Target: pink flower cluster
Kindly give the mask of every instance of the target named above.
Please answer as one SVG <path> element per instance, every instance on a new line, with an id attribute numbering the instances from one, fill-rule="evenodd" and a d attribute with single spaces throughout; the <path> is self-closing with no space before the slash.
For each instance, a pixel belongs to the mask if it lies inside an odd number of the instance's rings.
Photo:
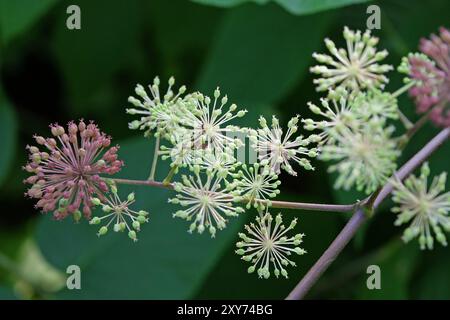
<path id="1" fill-rule="evenodd" d="M 410 74 L 411 78 L 418 81 L 418 84 L 410 89 L 410 94 L 415 100 L 418 112 L 422 113 L 426 112 L 432 108 L 430 115 L 431 120 L 437 125 L 444 127 L 450 126 L 450 31 L 442 27 L 439 36 L 432 34 L 429 39 L 422 39 L 420 45 L 420 50 L 432 60 L 429 60 L 416 55 L 409 58 L 410 70 Z"/>
<path id="2" fill-rule="evenodd" d="M 29 161 L 24 169 L 32 175 L 23 182 L 31 185 L 26 194 L 32 198 L 39 199 L 35 206 L 45 212 L 54 211 L 54 218 L 63 219 L 72 213 L 77 218 L 81 218 L 81 211 L 87 220 L 91 217 L 91 198 L 95 195 L 99 198 L 104 198 L 104 193 L 109 191 L 108 184 L 101 178 L 100 174 L 112 175 L 119 171 L 124 164 L 117 157 L 118 146 L 110 147 L 111 139 L 101 132 L 93 122 L 86 125 L 82 119 L 78 124 L 72 122 L 68 123 L 67 132 L 62 126 L 55 124 L 50 126 L 53 137 L 46 139 L 40 136 L 34 136 L 38 145 L 45 147 L 47 151 L 42 151 L 36 146 L 27 146 L 29 153 Z"/>

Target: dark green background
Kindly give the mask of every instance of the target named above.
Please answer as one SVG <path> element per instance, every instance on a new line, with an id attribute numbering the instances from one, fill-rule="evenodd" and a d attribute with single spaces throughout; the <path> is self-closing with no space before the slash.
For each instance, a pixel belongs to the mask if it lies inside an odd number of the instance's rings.
<path id="1" fill-rule="evenodd" d="M 86 222 L 77 225 L 70 221 L 57 222 L 33 209 L 33 202 L 23 197 L 25 173 L 20 168 L 26 161 L 25 144 L 33 143 L 32 134 L 48 135 L 48 124 L 57 121 L 63 124 L 78 118 L 93 119 L 122 146 L 120 154 L 127 164 L 119 176 L 137 179 L 147 178 L 152 152 L 152 143 L 126 128 L 131 117 L 125 114 L 124 109 L 136 83 L 148 84 L 158 74 L 164 83 L 170 75 L 192 90 L 202 90 L 209 95 L 218 84 L 231 101 L 250 111 L 243 123 L 254 126 L 259 115 L 277 114 L 285 124 L 292 115 L 310 116 L 306 106 L 307 101 L 318 101 L 308 69 L 314 63 L 310 54 L 324 51 L 323 38 L 327 36 L 340 43 L 343 26 L 365 30 L 368 4 L 376 3 L 381 7 L 382 29 L 375 32 L 381 39 L 380 46 L 391 51 L 387 61 L 397 67 L 402 56 L 417 48 L 419 38 L 437 30 L 440 25 L 450 27 L 450 2 L 446 0 L 390 0 L 373 2 L 361 0 L 278 0 L 274 1 L 218 0 L 130 0 L 126 1 L 0 0 L 0 252 L 9 259 L 0 263 L 0 298 L 155 298 L 284 298 L 326 248 L 348 219 L 348 215 L 284 210 L 285 221 L 295 216 L 299 218 L 298 229 L 306 234 L 304 245 L 309 254 L 297 259 L 298 268 L 289 270 L 290 280 L 260 280 L 246 273 L 247 266 L 233 252 L 238 230 L 256 214 L 251 211 L 230 222 L 229 227 L 212 240 L 206 235 L 188 235 L 185 221 L 171 218 L 172 207 L 166 204 L 171 192 L 142 187 L 121 189 L 124 193 L 135 189 L 139 206 L 151 212 L 150 223 L 144 226 L 136 245 L 122 235 L 110 234 L 100 239 Z M 310 293 L 309 298 L 399 299 L 430 298 L 450 299 L 450 257 L 448 249 L 438 247 L 432 252 L 420 252 L 416 242 L 404 246 L 398 239 L 402 230 L 393 226 L 394 217 L 387 204 L 358 234 Z M 352 192 L 334 191 L 324 164 L 316 163 L 316 172 L 302 172 L 297 179 L 283 174 L 281 199 L 297 201 L 316 201 L 332 203 L 350 203 L 363 196 Z M 56 290 L 64 284 L 65 269 L 72 264 L 80 265 L 82 272 L 82 291 Z M 369 291 L 366 287 L 366 267 L 378 263 L 382 272 L 382 291 Z M 81 9 L 82 30 L 74 31 L 66 29 L 66 7 L 77 3 Z M 413 141 L 402 158 L 402 163 L 438 131 L 429 124 Z M 430 159 L 434 173 L 449 169 L 450 148 L 447 144 Z M 417 119 L 413 106 L 407 97 L 401 97 L 401 109 L 413 119 Z M 388 89 L 393 91 L 401 85 L 401 76 L 392 71 Z M 167 172 L 167 164 L 160 164 L 158 174 L 159 179 Z"/>

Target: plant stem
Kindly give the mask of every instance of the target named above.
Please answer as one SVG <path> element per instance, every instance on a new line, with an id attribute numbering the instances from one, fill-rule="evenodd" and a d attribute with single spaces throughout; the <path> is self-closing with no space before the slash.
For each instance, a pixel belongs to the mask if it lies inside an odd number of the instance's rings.
<path id="1" fill-rule="evenodd" d="M 412 80 L 397 90 L 393 93 L 392 94 L 393 97 L 396 98 L 398 97 L 405 92 L 411 88 L 416 82 L 413 80 Z"/>
<path id="2" fill-rule="evenodd" d="M 170 184 L 164 184 L 163 182 L 150 180 L 141 180 L 123 179 L 116 178 L 112 180 L 119 184 L 139 185 L 149 186 L 167 189 L 173 189 L 173 184 L 169 183 Z"/>
<path id="3" fill-rule="evenodd" d="M 360 208 L 354 214 L 342 230 L 328 248 L 319 259 L 291 292 L 286 299 L 291 300 L 295 300 L 304 298 L 314 284 L 327 269 L 331 263 L 335 260 L 347 244 L 353 237 L 360 227 L 368 218 L 364 213 L 364 210 Z M 431 140 L 405 164 L 401 168 L 395 175 L 400 179 L 404 179 L 424 161 L 450 137 L 450 128 L 444 129 Z M 376 196 L 373 206 L 375 208 L 392 192 L 393 186 L 388 182 Z"/>
<path id="4" fill-rule="evenodd" d="M 414 126 L 412 122 L 406 117 L 400 109 L 398 109 L 397 112 L 399 116 L 399 119 L 407 130 L 409 130 Z"/>
<path id="5" fill-rule="evenodd" d="M 170 170 L 168 174 L 165 179 L 164 179 L 162 183 L 165 185 L 171 185 L 171 183 L 172 179 L 176 172 L 178 168 L 178 166 L 174 165 Z"/>
<path id="6" fill-rule="evenodd" d="M 155 143 L 155 147 L 154 152 L 151 169 L 150 175 L 148 179 L 149 180 L 154 180 L 155 176 L 156 168 L 159 155 L 160 140 L 160 136 L 158 135 L 156 138 Z"/>
<path id="7" fill-rule="evenodd" d="M 403 124 L 407 130 L 409 130 L 414 126 L 412 122 L 406 117 L 400 109 L 398 109 L 397 112 L 399 116 L 400 120 Z M 397 90 L 392 94 L 392 97 L 396 98 L 411 88 L 415 83 L 415 81 L 410 81 L 410 82 L 406 84 Z"/>
<path id="8" fill-rule="evenodd" d="M 292 209 L 305 210 L 317 211 L 338 212 L 349 212 L 355 209 L 359 205 L 361 205 L 361 203 L 341 205 L 335 204 L 327 204 L 307 203 L 297 202 L 279 201 L 275 201 L 271 200 L 271 207 L 276 208 Z M 173 184 L 156 181 L 148 180 L 142 180 L 120 179 L 113 179 L 116 183 L 120 184 L 139 185 L 148 186 L 167 189 L 173 189 Z M 262 200 L 258 200 L 264 204 L 268 201 Z M 362 203 L 365 203 L 365 199 Z"/>

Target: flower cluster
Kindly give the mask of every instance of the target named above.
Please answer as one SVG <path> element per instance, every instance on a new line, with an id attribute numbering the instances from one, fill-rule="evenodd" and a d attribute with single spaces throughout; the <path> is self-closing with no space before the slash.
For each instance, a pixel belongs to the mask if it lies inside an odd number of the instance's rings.
<path id="1" fill-rule="evenodd" d="M 201 175 L 199 166 L 192 167 L 193 175 L 182 175 L 182 182 L 174 182 L 174 188 L 177 193 L 176 197 L 168 200 L 170 203 L 177 204 L 187 209 L 177 211 L 173 216 L 181 218 L 192 222 L 188 232 L 196 231 L 201 234 L 207 228 L 212 237 L 215 237 L 217 229 L 221 230 L 225 228 L 227 221 L 225 217 L 236 217 L 245 210 L 233 204 L 239 200 L 237 193 L 224 186 L 225 181 L 222 176 L 218 175 L 216 170 L 207 170 L 204 177 Z"/>
<path id="2" fill-rule="evenodd" d="M 393 68 L 380 62 L 388 55 L 387 50 L 377 51 L 378 39 L 369 32 L 353 31 L 345 27 L 343 33 L 347 49 L 338 49 L 333 41 L 326 39 L 325 43 L 330 54 L 312 54 L 319 64 L 309 70 L 321 77 L 314 80 L 317 91 L 328 91 L 318 104 L 308 102 L 309 110 L 320 119 L 303 119 L 298 115 L 290 119 L 284 128 L 276 116 L 272 116 L 270 123 L 261 115 L 258 128 L 239 127 L 236 122 L 248 112 L 229 102 L 217 87 L 211 97 L 199 92 L 188 92 L 185 86 L 175 89 L 175 79 L 170 77 L 166 91 L 161 90 L 158 76 L 148 88 L 141 85 L 135 86 L 135 96 L 127 98 L 131 106 L 125 112 L 138 118 L 129 123 L 130 129 L 143 131 L 145 137 L 155 137 L 155 150 L 149 181 L 133 183 L 163 186 L 177 193 L 167 201 L 182 208 L 172 215 L 190 222 L 188 232 L 209 233 L 213 239 L 217 232 L 225 228 L 229 219 L 252 209 L 257 213 L 256 221 L 245 226 L 246 233 L 240 233 L 236 253 L 251 264 L 247 271 L 266 279 L 271 275 L 288 277 L 286 267 L 297 265 L 290 259 L 293 253 L 302 255 L 307 252 L 302 248 L 303 234 L 289 235 L 298 221 L 294 218 L 287 228 L 280 213 L 274 218 L 269 209 L 283 204 L 273 199 L 280 194 L 280 174 L 284 171 L 293 176 L 299 176 L 299 169 L 314 170 L 311 158 L 332 162 L 327 171 L 337 173 L 335 187 L 347 190 L 351 188 L 374 194 L 389 180 L 394 187 L 393 199 L 398 205 L 391 210 L 398 214 L 396 225 L 411 223 L 402 236 L 406 242 L 418 236 L 421 249 L 432 249 L 435 239 L 443 245 L 448 245 L 444 232 L 450 231 L 450 193 L 444 193 L 446 173 L 434 178 L 428 187 L 429 166 L 425 163 L 418 178 L 412 175 L 403 182 L 395 177 L 396 162 L 401 152 L 402 142 L 416 131 L 399 109 L 397 97 L 408 90 L 415 101 L 419 113 L 429 113 L 437 125 L 450 127 L 450 31 L 441 28 L 440 35 L 422 40 L 419 54 L 411 54 L 404 58 L 398 70 L 409 75 L 406 85 L 393 93 L 383 90 L 388 80 L 385 74 Z M 36 207 L 61 219 L 71 215 L 78 221 L 84 215 L 92 225 L 99 225 L 98 236 L 105 235 L 111 227 L 115 232 L 127 232 L 129 238 L 135 241 L 142 225 L 148 221 L 148 211 L 130 209 L 136 200 L 133 192 L 122 201 L 115 182 L 130 182 L 109 177 L 122 169 L 123 162 L 117 158 L 118 146 L 111 146 L 111 138 L 100 131 L 94 123 L 77 122 L 70 122 L 66 129 L 57 124 L 51 125 L 52 138 L 35 137 L 36 146 L 28 146 L 29 160 L 24 169 L 31 174 L 24 182 L 31 185 L 25 194 L 37 200 Z M 159 158 L 170 161 L 170 170 L 163 182 L 153 181 Z M 401 137 L 395 137 L 392 122 L 401 119 L 409 131 Z M 250 141 L 249 151 L 257 155 L 254 162 L 241 160 L 246 138 Z M 300 124 L 308 134 L 298 133 Z M 100 213 L 91 218 L 93 207 Z"/>
<path id="3" fill-rule="evenodd" d="M 175 96 L 171 90 L 174 83 L 173 77 L 169 81 L 169 88 L 163 100 L 159 95 L 159 78 L 149 88 L 153 98 L 149 98 L 142 86 L 137 85 L 136 94 L 142 99 L 129 98 L 130 103 L 139 108 L 128 109 L 127 113 L 145 115 L 129 125 L 133 128 L 146 130 L 146 137 L 154 133 L 163 143 L 157 150 L 157 155 L 163 159 L 171 161 L 172 172 L 167 183 L 180 168 L 188 168 L 188 174 L 182 176 L 181 181 L 173 184 L 177 195 L 168 202 L 186 207 L 173 215 L 191 221 L 189 230 L 203 233 L 206 228 L 214 238 L 217 231 L 225 228 L 228 216 L 235 216 L 244 211 L 237 203 L 245 204 L 249 210 L 252 206 L 261 210 L 271 205 L 270 199 L 279 194 L 279 187 L 278 175 L 282 169 L 293 175 L 298 175 L 292 166 L 293 161 L 307 170 L 314 169 L 307 157 L 316 157 L 319 150 L 311 145 L 320 141 L 320 137 L 312 134 L 308 137 L 294 136 L 298 130 L 299 116 L 292 118 L 288 123 L 285 135 L 277 118 L 273 117 L 270 129 L 264 117 L 260 118 L 260 129 L 242 128 L 231 122 L 246 115 L 247 110 L 239 110 L 235 103 L 228 106 L 228 96 L 222 95 L 219 89 L 214 90 L 212 98 L 199 92 L 187 93 L 184 85 Z M 249 164 L 238 162 L 236 154 L 243 146 L 247 134 L 253 149 L 258 155 L 258 162 Z"/>
<path id="4" fill-rule="evenodd" d="M 135 107 L 126 109 L 128 114 L 141 116 L 140 120 L 135 120 L 129 123 L 129 129 L 135 129 L 144 130 L 146 136 L 149 136 L 153 130 L 156 130 L 155 135 L 170 135 L 171 131 L 176 128 L 179 122 L 179 115 L 182 108 L 188 105 L 180 103 L 183 99 L 182 97 L 186 90 L 185 86 L 180 87 L 176 95 L 172 90 L 175 80 L 172 76 L 168 82 L 168 88 L 165 94 L 161 97 L 159 86 L 160 82 L 159 78 L 155 77 L 152 85 L 148 86 L 151 96 L 150 98 L 142 85 L 138 84 L 135 89 L 135 93 L 139 98 L 130 96 L 127 101 Z"/>
<path id="5" fill-rule="evenodd" d="M 299 115 L 293 118 L 288 122 L 288 131 L 283 135 L 283 131 L 277 118 L 273 115 L 271 126 L 269 127 L 265 118 L 261 116 L 259 122 L 261 128 L 256 130 L 250 130 L 249 137 L 253 144 L 252 146 L 257 153 L 260 161 L 267 161 L 272 171 L 279 174 L 282 168 L 290 174 L 296 176 L 297 172 L 292 167 L 290 162 L 295 162 L 307 170 L 313 170 L 311 163 L 306 157 L 316 157 L 318 153 L 317 148 L 308 148 L 309 145 L 320 140 L 319 136 L 313 135 L 306 137 L 299 135 L 294 140 L 293 136 L 298 130 Z"/>
<path id="6" fill-rule="evenodd" d="M 329 89 L 338 87 L 347 88 L 353 91 L 374 87 L 383 88 L 384 84 L 388 82 L 388 78 L 383 74 L 393 69 L 391 65 L 381 65 L 377 63 L 381 61 L 389 54 L 386 50 L 377 52 L 376 47 L 379 40 L 378 38 L 371 36 L 370 29 L 362 34 L 359 30 L 355 32 L 345 27 L 343 34 L 347 48 L 345 49 L 338 49 L 333 41 L 329 39 L 325 39 L 325 44 L 331 55 L 314 53 L 313 56 L 320 64 L 315 66 L 310 69 L 311 72 L 322 76 L 321 78 L 314 80 L 318 91 L 325 91 Z"/>
<path id="7" fill-rule="evenodd" d="M 88 220 L 91 216 L 92 198 L 96 196 L 102 199 L 108 190 L 108 186 L 102 178 L 101 174 L 111 175 L 117 173 L 124 163 L 118 159 L 117 153 L 119 146 L 110 147 L 111 138 L 102 133 L 93 122 L 87 124 L 81 119 L 78 124 L 71 122 L 67 125 L 67 130 L 58 124 L 50 125 L 53 138 L 44 138 L 40 136 L 34 136 L 37 146 L 27 146 L 30 162 L 23 168 L 32 175 L 24 181 L 32 186 L 27 190 L 27 195 L 38 200 L 36 207 L 41 208 L 43 212 L 53 211 L 55 219 L 62 219 L 72 214 L 78 221 L 82 213 Z M 41 151 L 42 147 L 47 151 Z"/>
<path id="8" fill-rule="evenodd" d="M 402 63 L 399 67 L 399 71 L 409 74 L 409 78 L 405 81 L 414 81 L 414 86 L 409 90 L 410 94 L 415 100 L 418 113 L 431 112 L 430 118 L 437 126 L 446 127 L 450 126 L 450 31 L 441 27 L 439 36 L 433 34 L 430 39 L 422 39 L 420 45 L 421 53 L 410 54 L 403 59 Z"/>
<path id="9" fill-rule="evenodd" d="M 358 190 L 363 190 L 368 194 L 375 191 L 381 184 L 385 182 L 396 168 L 395 161 L 400 154 L 396 143 L 391 137 L 393 131 L 393 127 L 384 128 L 383 124 L 379 122 L 370 121 L 368 122 L 362 122 L 355 128 L 346 128 L 331 133 L 332 137 L 333 143 L 328 143 L 322 147 L 321 159 L 325 161 L 334 161 L 338 162 L 329 167 L 329 172 L 337 172 L 339 175 L 335 183 L 335 188 L 342 188 L 348 191 L 351 187 L 356 186 Z"/>
<path id="10" fill-rule="evenodd" d="M 111 194 L 102 200 L 98 198 L 92 198 L 91 201 L 95 206 L 100 206 L 104 215 L 99 217 L 95 216 L 90 220 L 90 224 L 95 225 L 103 223 L 98 232 L 98 236 L 105 235 L 108 231 L 111 224 L 113 225 L 113 230 L 116 232 L 121 232 L 128 231 L 128 237 L 134 241 L 137 241 L 137 234 L 140 230 L 141 225 L 148 222 L 148 212 L 143 210 L 135 211 L 129 208 L 135 201 L 135 196 L 133 192 L 129 194 L 126 201 L 122 201 L 119 196 L 117 189 L 113 183 L 111 189 Z"/>
<path id="11" fill-rule="evenodd" d="M 267 165 L 264 161 L 262 164 L 256 163 L 252 166 L 243 165 L 241 170 L 237 173 L 233 175 L 234 179 L 233 183 L 235 187 L 244 201 L 247 202 L 247 209 L 250 209 L 252 203 L 255 208 L 264 209 L 266 203 L 270 206 L 271 202 L 267 199 L 276 197 L 280 192 L 278 188 L 281 183 L 278 179 L 278 177 Z"/>
<path id="12" fill-rule="evenodd" d="M 447 175 L 445 172 L 433 179 L 430 186 L 428 186 L 428 178 L 430 174 L 430 169 L 428 163 L 424 163 L 422 167 L 420 176 L 411 175 L 403 182 L 396 178 L 392 179 L 391 182 L 394 186 L 393 199 L 398 205 L 391 210 L 398 215 L 394 225 L 398 226 L 412 222 L 405 230 L 402 239 L 406 242 L 418 237 L 421 249 L 433 249 L 434 239 L 432 232 L 434 232 L 436 240 L 443 246 L 447 246 L 447 241 L 443 231 L 450 232 L 450 192 L 444 193 Z"/>
<path id="13" fill-rule="evenodd" d="M 320 105 L 309 103 L 309 107 L 312 113 L 322 117 L 322 120 L 304 119 L 303 124 L 305 129 L 311 131 L 317 130 L 321 131 L 318 135 L 321 139 L 320 146 L 321 150 L 319 158 L 325 161 L 335 161 L 329 168 L 329 172 L 338 172 L 338 177 L 335 183 L 335 187 L 347 190 L 355 186 L 359 190 L 369 193 L 373 192 L 387 180 L 396 168 L 395 161 L 400 154 L 397 143 L 393 136 L 393 128 L 387 121 L 399 119 L 399 111 L 397 101 L 397 95 L 378 89 L 383 87 L 382 83 L 388 82 L 386 77 L 382 74 L 392 68 L 386 65 L 381 66 L 376 63 L 387 55 L 386 50 L 376 54 L 374 47 L 379 39 L 370 36 L 368 30 L 363 34 L 359 31 L 353 32 L 345 27 L 343 36 L 347 42 L 348 53 L 342 49 L 338 50 L 330 40 L 326 41 L 329 49 L 338 59 L 343 64 L 338 66 L 329 56 L 319 55 L 313 55 L 321 62 L 333 65 L 340 70 L 339 76 L 327 80 L 321 79 L 315 82 L 321 84 L 320 90 L 331 87 L 326 98 L 322 98 Z M 322 66 L 312 68 L 313 73 L 327 68 Z"/>
<path id="14" fill-rule="evenodd" d="M 249 274 L 257 270 L 258 277 L 266 279 L 270 277 L 272 267 L 273 273 L 277 278 L 281 275 L 288 279 L 288 273 L 285 267 L 289 266 L 297 266 L 290 258 L 293 253 L 302 255 L 307 252 L 299 246 L 303 241 L 304 234 L 297 234 L 289 237 L 288 232 L 292 230 L 297 223 L 297 219 L 293 219 L 288 227 L 284 226 L 281 214 L 276 215 L 274 224 L 272 215 L 268 211 L 263 215 L 256 218 L 256 224 L 252 223 L 245 226 L 246 233 L 238 233 L 241 240 L 236 244 L 237 248 L 236 253 L 242 256 L 242 260 L 252 264 L 248 269 Z"/>

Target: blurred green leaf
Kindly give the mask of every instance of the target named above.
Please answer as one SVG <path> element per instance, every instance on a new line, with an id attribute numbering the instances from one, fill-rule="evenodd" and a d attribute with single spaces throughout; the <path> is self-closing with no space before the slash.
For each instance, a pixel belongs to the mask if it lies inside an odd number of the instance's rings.
<path id="1" fill-rule="evenodd" d="M 235 237 L 240 226 L 240 219 L 231 219 L 227 228 L 217 234 L 214 240 L 206 233 L 202 235 L 187 233 L 188 223 L 184 220 L 172 218 L 172 213 L 177 210 L 177 205 L 167 205 L 168 197 L 173 196 L 172 191 L 146 187 L 137 187 L 132 189 L 128 186 L 120 186 L 120 193 L 125 195 L 132 190 L 136 190 L 137 208 L 145 209 L 150 212 L 150 222 L 144 226 L 139 234 L 139 241 L 135 244 L 124 234 L 109 233 L 100 239 L 96 236 L 97 229 L 86 222 L 76 225 L 70 219 L 60 222 L 53 221 L 49 216 L 43 218 L 37 230 L 37 239 L 42 252 L 49 262 L 64 270 L 71 264 L 80 265 L 82 274 L 82 290 L 63 291 L 56 297 L 61 298 L 105 299 L 110 298 L 135 299 L 184 299 L 191 298 L 217 261 L 224 248 Z M 147 177 L 152 153 L 152 146 L 148 140 L 138 139 L 121 144 L 121 154 L 126 164 L 121 176 L 134 179 L 142 179 Z M 161 179 L 168 170 L 167 164 L 163 162 L 157 167 Z"/>
<path id="2" fill-rule="evenodd" d="M 191 0 L 191 1 L 202 4 L 214 6 L 227 8 L 242 4 L 249 2 L 252 2 L 262 4 L 269 2 L 271 0 Z"/>
<path id="3" fill-rule="evenodd" d="M 271 1 L 278 4 L 286 10 L 292 14 L 299 15 L 314 13 L 330 9 L 337 8 L 354 4 L 367 2 L 372 0 L 192 0 L 192 1 L 203 4 L 207 5 L 211 5 L 221 7 L 230 7 L 242 4 L 246 2 L 254 2 L 260 4 L 265 4 Z"/>
<path id="4" fill-rule="evenodd" d="M 414 298 L 421 299 L 450 299 L 450 256 L 448 252 L 448 248 L 436 248 L 433 254 L 428 253 L 424 258 L 425 264 L 421 269 L 414 284 L 415 290 Z"/>
<path id="5" fill-rule="evenodd" d="M 81 9 L 81 30 L 70 30 L 65 27 L 65 20 L 68 15 L 61 15 L 58 23 L 61 27 L 56 28 L 52 43 L 55 54 L 65 79 L 69 97 L 69 106 L 76 116 L 81 116 L 91 112 L 99 114 L 112 107 L 106 100 L 103 92 L 108 91 L 118 72 L 126 67 L 132 53 L 138 51 L 140 29 L 143 15 L 142 10 L 143 3 L 139 0 L 121 1 L 113 1 L 101 0 L 95 1 L 81 0 L 77 2 Z"/>
<path id="6" fill-rule="evenodd" d="M 368 2 L 372 0 L 272 0 L 277 3 L 283 7 L 289 12 L 297 15 L 308 14 L 341 7 L 359 3 Z"/>
<path id="7" fill-rule="evenodd" d="M 378 252 L 378 256 L 370 264 L 376 265 L 380 267 L 381 285 L 381 290 L 374 289 L 369 291 L 366 281 L 370 275 L 364 272 L 364 276 L 360 280 L 359 290 L 356 290 L 356 297 L 359 299 L 406 299 L 410 298 L 409 289 L 416 263 L 420 255 L 420 249 L 416 242 L 405 244 L 398 239 L 385 245 L 383 249 Z M 368 264 L 365 269 L 369 266 Z"/>
<path id="8" fill-rule="evenodd" d="M 158 57 L 162 61 L 156 67 L 167 72 L 167 74 L 160 74 L 160 76 L 166 76 L 175 75 L 177 80 L 184 78 L 192 78 L 197 71 L 197 64 L 203 61 L 205 53 L 213 42 L 217 27 L 220 23 L 224 12 L 213 7 L 207 6 L 200 6 L 190 1 L 182 0 L 155 0 L 148 3 L 151 25 L 154 36 L 154 49 L 159 53 Z M 170 12 L 172 21 L 176 21 L 176 23 L 167 23 L 167 13 Z M 171 41 L 167 39 L 176 39 L 176 41 Z M 175 5 L 178 10 L 173 10 Z M 206 24 L 209 28 L 204 28 Z"/>
<path id="9" fill-rule="evenodd" d="M 277 102 L 289 92 L 301 78 L 311 61 L 311 55 L 321 42 L 331 18 L 329 14 L 322 14 L 319 20 L 316 16 L 295 17 L 272 5 L 261 7 L 252 6 L 248 5 L 234 9 L 228 13 L 218 31 L 216 42 L 212 49 L 198 82 L 201 90 L 207 89 L 211 91 L 218 85 L 227 93 L 232 100 L 242 104 L 242 102 L 251 102 L 271 104 Z M 314 28 L 309 27 L 312 23 L 316 24 Z"/>
<path id="10" fill-rule="evenodd" d="M 17 120 L 15 112 L 13 108 L 8 102 L 3 94 L 3 92 L 0 87 L 0 138 L 2 151 L 0 153 L 0 185 L 2 184 L 8 173 L 15 155 L 17 139 Z"/>
<path id="11" fill-rule="evenodd" d="M 2 44 L 6 44 L 15 37 L 26 31 L 29 28 L 54 5 L 59 0 L 41 0 L 37 1 L 33 0 L 16 0 L 12 1 L 8 0 L 0 0 L 0 39 Z"/>
<path id="12" fill-rule="evenodd" d="M 14 294 L 12 290 L 9 288 L 4 286 L 0 286 L 0 300 L 16 300 L 17 298 Z"/>

